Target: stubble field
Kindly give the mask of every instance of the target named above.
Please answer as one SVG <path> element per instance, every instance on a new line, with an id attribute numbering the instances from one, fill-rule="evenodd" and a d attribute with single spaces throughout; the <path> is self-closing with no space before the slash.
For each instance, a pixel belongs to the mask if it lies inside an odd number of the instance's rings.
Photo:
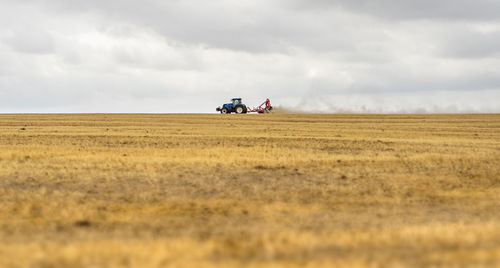
<path id="1" fill-rule="evenodd" d="M 241 115 L 166 115 L 84 114 L 78 115 L 0 115 L 0 267 L 202 267 L 265 266 L 279 267 L 372 266 L 500 266 L 500 115 L 315 115 L 303 114 Z"/>

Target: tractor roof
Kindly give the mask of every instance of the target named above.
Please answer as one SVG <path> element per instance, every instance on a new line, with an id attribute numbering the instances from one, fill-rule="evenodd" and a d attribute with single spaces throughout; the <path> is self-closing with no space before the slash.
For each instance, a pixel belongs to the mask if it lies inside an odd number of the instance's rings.
<path id="1" fill-rule="evenodd" d="M 234 98 L 231 100 L 241 100 L 241 98 Z"/>

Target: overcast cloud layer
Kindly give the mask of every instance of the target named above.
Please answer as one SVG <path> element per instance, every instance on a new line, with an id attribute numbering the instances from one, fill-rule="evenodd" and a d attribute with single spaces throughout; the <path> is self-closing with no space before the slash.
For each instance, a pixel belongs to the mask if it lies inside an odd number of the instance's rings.
<path id="1" fill-rule="evenodd" d="M 259 105 L 267 96 L 276 105 L 294 109 L 318 112 L 500 112 L 500 1 L 496 0 L 378 0 L 247 0 L 168 0 L 105 0 L 0 0 L 0 112 L 215 112 L 214 108 L 233 97 L 242 97 L 249 106 Z"/>

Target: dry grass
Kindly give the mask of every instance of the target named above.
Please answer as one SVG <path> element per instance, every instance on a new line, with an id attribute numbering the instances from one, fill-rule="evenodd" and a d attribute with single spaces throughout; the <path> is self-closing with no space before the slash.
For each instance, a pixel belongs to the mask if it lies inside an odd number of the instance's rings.
<path id="1" fill-rule="evenodd" d="M 276 114 L 262 115 L 0 115 L 0 267 L 123 267 L 270 266 L 274 267 L 371 266 L 500 266 L 500 115 L 341 115 Z"/>

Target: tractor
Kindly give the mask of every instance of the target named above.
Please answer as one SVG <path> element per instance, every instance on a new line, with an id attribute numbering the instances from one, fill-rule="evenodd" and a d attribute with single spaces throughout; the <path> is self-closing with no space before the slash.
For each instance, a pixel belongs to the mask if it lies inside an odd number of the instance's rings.
<path id="1" fill-rule="evenodd" d="M 216 111 L 220 112 L 222 114 L 228 114 L 233 113 L 233 112 L 237 114 L 256 113 L 262 114 L 265 113 L 270 113 L 273 108 L 271 104 L 269 99 L 267 99 L 258 107 L 250 109 L 244 104 L 242 103 L 241 98 L 232 98 L 231 103 L 223 104 L 222 108 L 220 107 L 216 108 Z"/>
<path id="2" fill-rule="evenodd" d="M 247 107 L 246 105 L 242 103 L 241 98 L 233 98 L 230 103 L 223 104 L 222 108 L 220 107 L 216 108 L 216 111 L 218 111 L 222 114 L 229 114 L 235 112 L 233 113 L 240 114 L 244 114 L 248 112 Z"/>

